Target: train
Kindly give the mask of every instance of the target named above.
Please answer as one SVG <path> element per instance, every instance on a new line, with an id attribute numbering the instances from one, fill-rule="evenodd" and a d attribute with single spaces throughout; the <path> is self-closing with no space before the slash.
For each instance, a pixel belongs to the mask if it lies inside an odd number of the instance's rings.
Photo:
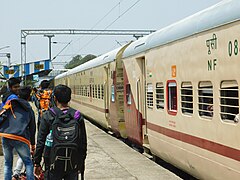
<path id="1" fill-rule="evenodd" d="M 141 147 L 148 147 L 152 154 L 166 161 L 199 179 L 240 179 L 240 139 L 239 106 L 240 62 L 240 0 L 225 0 L 173 24 L 127 44 L 59 75 L 55 79 L 55 84 L 65 84 L 72 88 L 72 98 L 71 105 L 103 127 Z"/>

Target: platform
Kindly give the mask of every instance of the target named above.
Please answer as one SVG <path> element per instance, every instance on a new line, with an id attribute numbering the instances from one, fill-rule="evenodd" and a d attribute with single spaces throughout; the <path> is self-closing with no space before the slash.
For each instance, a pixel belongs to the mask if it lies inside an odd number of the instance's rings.
<path id="1" fill-rule="evenodd" d="M 87 154 L 85 176 L 85 180 L 136 180 L 169 180 L 182 179 L 165 169 L 138 152 L 134 150 L 118 139 L 108 134 L 87 121 L 86 121 L 86 126 L 88 141 L 88 150 Z M 4 160 L 3 156 L 0 156 L 0 179 L 3 180 L 4 178 L 3 174 Z M 15 155 L 15 162 L 17 158 Z"/>

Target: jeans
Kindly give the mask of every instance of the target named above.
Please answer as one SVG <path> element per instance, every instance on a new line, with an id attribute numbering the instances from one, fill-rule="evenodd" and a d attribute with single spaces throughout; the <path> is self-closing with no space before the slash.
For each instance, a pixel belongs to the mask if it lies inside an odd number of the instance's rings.
<path id="1" fill-rule="evenodd" d="M 20 141 L 8 139 L 9 138 L 2 138 L 2 143 L 4 158 L 5 162 L 4 163 L 4 180 L 11 180 L 12 178 L 12 174 L 13 156 L 13 149 L 15 149 L 25 165 L 26 169 L 26 173 L 27 177 L 28 180 L 34 180 L 33 169 L 33 165 L 30 153 L 30 149 L 28 145 L 27 144 Z"/>

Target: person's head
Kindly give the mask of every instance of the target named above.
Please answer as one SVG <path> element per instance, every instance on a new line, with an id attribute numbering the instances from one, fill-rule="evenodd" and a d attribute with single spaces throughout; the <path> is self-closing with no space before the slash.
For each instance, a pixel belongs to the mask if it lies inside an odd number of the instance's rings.
<path id="1" fill-rule="evenodd" d="M 61 104 L 67 104 L 71 99 L 71 90 L 68 86 L 60 84 L 61 85 L 57 85 L 54 89 L 53 93 L 55 97 L 55 100 Z"/>
<path id="2" fill-rule="evenodd" d="M 48 80 L 43 80 L 42 82 L 41 80 L 40 87 L 42 89 L 47 89 L 49 87 L 50 83 Z"/>
<path id="3" fill-rule="evenodd" d="M 30 98 L 31 90 L 32 92 L 31 86 L 24 86 L 20 87 L 19 93 L 19 97 L 26 100 L 29 100 Z"/>
<path id="4" fill-rule="evenodd" d="M 20 79 L 13 77 L 9 79 L 8 82 L 8 86 L 11 92 L 12 92 L 17 95 L 19 94 L 20 84 L 21 80 L 20 82 Z"/>

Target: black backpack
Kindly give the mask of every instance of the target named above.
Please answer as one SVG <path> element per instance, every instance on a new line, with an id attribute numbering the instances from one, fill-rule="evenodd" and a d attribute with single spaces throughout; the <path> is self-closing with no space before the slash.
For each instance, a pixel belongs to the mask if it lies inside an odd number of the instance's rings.
<path id="1" fill-rule="evenodd" d="M 56 107 L 52 108 L 50 108 L 50 111 L 54 118 L 55 117 L 52 123 L 52 127 L 53 143 L 50 154 L 50 170 L 59 172 L 60 171 L 69 172 L 79 170 L 83 167 L 82 161 L 83 157 L 82 156 L 81 149 L 82 141 L 81 143 L 80 133 L 79 120 L 81 120 L 81 118 L 79 119 L 75 119 L 74 116 L 76 110 L 69 108 L 65 114 L 59 109 Z"/>

